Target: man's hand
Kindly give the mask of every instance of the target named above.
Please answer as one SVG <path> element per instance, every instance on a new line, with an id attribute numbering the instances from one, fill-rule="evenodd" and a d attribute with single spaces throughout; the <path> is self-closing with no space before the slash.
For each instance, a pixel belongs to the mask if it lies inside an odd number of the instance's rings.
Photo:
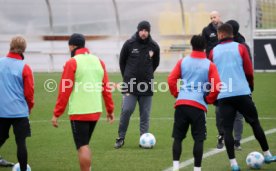
<path id="1" fill-rule="evenodd" d="M 57 123 L 58 118 L 57 117 L 53 115 L 52 120 L 52 125 L 57 128 L 58 126 L 58 121 Z"/>
<path id="2" fill-rule="evenodd" d="M 111 125 L 114 121 L 115 119 L 114 113 L 110 113 L 112 114 L 107 114 L 107 120 Z"/>

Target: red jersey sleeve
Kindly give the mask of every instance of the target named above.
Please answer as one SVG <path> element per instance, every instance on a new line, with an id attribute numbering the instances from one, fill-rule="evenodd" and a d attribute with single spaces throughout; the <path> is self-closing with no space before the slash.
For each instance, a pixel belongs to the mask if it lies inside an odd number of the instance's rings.
<path id="1" fill-rule="evenodd" d="M 177 97 L 179 92 L 177 88 L 177 82 L 180 77 L 181 79 L 181 64 L 183 59 L 182 59 L 178 61 L 176 65 L 171 72 L 168 77 L 168 84 L 169 86 L 170 92 L 175 98 Z"/>
<path id="2" fill-rule="evenodd" d="M 25 66 L 24 66 L 22 75 L 23 77 L 24 90 L 24 94 L 26 101 L 28 105 L 29 111 L 30 114 L 31 112 L 32 107 L 33 109 L 34 103 L 34 80 L 31 68 L 30 69 L 29 65 L 25 64 Z"/>
<path id="3" fill-rule="evenodd" d="M 220 89 L 219 90 L 220 86 L 220 78 L 216 67 L 214 63 L 211 62 L 210 65 L 209 69 L 208 78 L 209 83 L 211 83 L 210 91 L 208 95 L 205 97 L 205 101 L 209 104 L 211 104 L 215 102 L 219 93 Z"/>
<path id="4" fill-rule="evenodd" d="M 111 88 L 109 84 L 108 74 L 107 73 L 104 62 L 100 60 L 102 67 L 104 71 L 104 76 L 102 82 L 102 94 L 104 101 L 107 113 L 108 114 L 112 114 L 114 110 L 114 105 L 112 97 Z"/>
<path id="5" fill-rule="evenodd" d="M 58 98 L 57 99 L 54 111 L 54 115 L 57 117 L 61 116 L 64 112 L 66 108 L 68 101 L 74 86 L 75 76 L 75 74 L 77 66 L 76 60 L 73 58 L 72 58 L 68 61 L 67 61 L 64 67 L 61 80 L 59 86 Z"/>
<path id="6" fill-rule="evenodd" d="M 207 58 L 211 61 L 213 62 L 213 50 L 211 50 L 208 57 Z"/>
<path id="7" fill-rule="evenodd" d="M 243 61 L 243 66 L 244 72 L 250 88 L 252 92 L 254 89 L 254 73 L 252 63 L 250 57 L 250 56 L 247 49 L 245 45 L 241 44 L 239 44 L 239 51 Z"/>

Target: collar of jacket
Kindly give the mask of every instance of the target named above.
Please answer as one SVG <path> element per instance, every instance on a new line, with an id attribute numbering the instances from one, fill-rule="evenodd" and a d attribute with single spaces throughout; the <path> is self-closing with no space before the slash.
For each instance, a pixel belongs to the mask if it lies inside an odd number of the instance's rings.
<path id="1" fill-rule="evenodd" d="M 210 22 L 208 26 L 211 30 L 216 31 L 217 31 L 217 26 L 216 28 L 212 22 Z"/>
<path id="2" fill-rule="evenodd" d="M 77 49 L 75 53 L 75 55 L 84 54 L 88 54 L 91 52 L 86 48 L 79 48 L 81 49 Z"/>
<path id="3" fill-rule="evenodd" d="M 206 58 L 206 53 L 203 51 L 195 51 L 195 50 L 191 52 L 190 56 L 194 58 Z"/>
<path id="4" fill-rule="evenodd" d="M 233 40 L 236 42 L 241 43 L 245 43 L 245 39 L 243 35 L 242 35 L 238 32 L 236 36 L 234 36 Z"/>
<path id="5" fill-rule="evenodd" d="M 9 52 L 7 55 L 7 57 L 20 60 L 23 60 L 24 58 L 23 54 L 13 53 L 14 52 Z"/>
<path id="6" fill-rule="evenodd" d="M 233 42 L 233 38 L 225 38 L 223 39 L 222 39 L 218 42 L 221 44 L 232 42 Z"/>
<path id="7" fill-rule="evenodd" d="M 135 39 L 140 43 L 143 44 L 147 44 L 151 39 L 150 33 L 148 37 L 149 38 L 144 39 L 144 40 L 140 38 L 138 30 L 135 35 Z"/>

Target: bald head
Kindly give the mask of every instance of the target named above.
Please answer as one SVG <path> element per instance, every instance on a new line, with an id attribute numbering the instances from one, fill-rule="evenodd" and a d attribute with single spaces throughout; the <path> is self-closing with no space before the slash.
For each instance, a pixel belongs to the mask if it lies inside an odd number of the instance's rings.
<path id="1" fill-rule="evenodd" d="M 210 14 L 210 18 L 212 23 L 216 26 L 219 26 L 217 25 L 221 23 L 220 16 L 220 15 L 218 11 L 212 11 Z"/>

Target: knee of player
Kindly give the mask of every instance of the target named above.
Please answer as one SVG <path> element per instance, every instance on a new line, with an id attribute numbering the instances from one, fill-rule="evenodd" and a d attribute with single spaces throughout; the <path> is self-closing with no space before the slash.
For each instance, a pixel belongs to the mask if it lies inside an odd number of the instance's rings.
<path id="1" fill-rule="evenodd" d="M 123 108 L 122 110 L 122 114 L 124 114 L 131 115 L 134 111 L 134 109 L 130 108 Z"/>
<path id="2" fill-rule="evenodd" d="M 259 120 L 254 120 L 250 122 L 248 122 L 252 128 L 262 127 L 261 126 Z"/>

